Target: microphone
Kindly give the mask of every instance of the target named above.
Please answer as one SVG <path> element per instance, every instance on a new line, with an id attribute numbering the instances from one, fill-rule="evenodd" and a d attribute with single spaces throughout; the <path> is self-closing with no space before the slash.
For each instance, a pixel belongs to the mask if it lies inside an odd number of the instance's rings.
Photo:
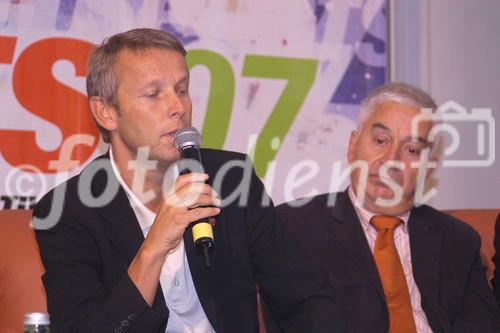
<path id="1" fill-rule="evenodd" d="M 178 130 L 174 136 L 174 143 L 176 148 L 180 153 L 182 159 L 178 162 L 179 174 L 182 175 L 194 172 L 204 173 L 200 151 L 201 139 L 201 135 L 195 127 L 187 127 Z M 195 248 L 197 251 L 204 254 L 205 263 L 208 268 L 210 265 L 209 251 L 211 251 L 215 245 L 214 240 L 212 226 L 207 219 L 202 219 L 192 223 L 192 231 Z"/>

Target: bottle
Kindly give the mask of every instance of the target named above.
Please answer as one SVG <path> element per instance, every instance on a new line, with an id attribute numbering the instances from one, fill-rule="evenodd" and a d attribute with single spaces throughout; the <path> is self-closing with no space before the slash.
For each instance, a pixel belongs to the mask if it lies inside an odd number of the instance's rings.
<path id="1" fill-rule="evenodd" d="M 50 322 L 48 313 L 35 312 L 25 314 L 24 319 L 24 333 L 50 333 L 50 329 L 49 326 Z"/>

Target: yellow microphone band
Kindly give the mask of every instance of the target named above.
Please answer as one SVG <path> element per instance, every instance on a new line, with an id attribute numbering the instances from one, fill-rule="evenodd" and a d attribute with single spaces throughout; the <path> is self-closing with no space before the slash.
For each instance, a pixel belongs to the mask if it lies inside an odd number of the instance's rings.
<path id="1" fill-rule="evenodd" d="M 202 238 L 208 238 L 213 239 L 213 233 L 211 224 L 207 222 L 200 222 L 193 226 L 192 232 L 193 234 L 193 238 L 195 242 L 199 239 Z"/>

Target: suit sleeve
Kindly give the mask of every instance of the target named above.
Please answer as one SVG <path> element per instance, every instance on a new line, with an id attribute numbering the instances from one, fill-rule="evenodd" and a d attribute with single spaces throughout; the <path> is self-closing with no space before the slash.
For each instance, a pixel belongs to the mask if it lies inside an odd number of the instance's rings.
<path id="1" fill-rule="evenodd" d="M 83 225 L 84 214 L 70 213 L 66 211 L 53 228 L 46 230 L 36 230 L 36 236 L 39 246 L 41 257 L 46 271 L 42 278 L 47 295 L 48 309 L 51 319 L 51 332 L 56 333 L 134 332 L 155 332 L 166 323 L 168 314 L 160 314 L 148 306 L 139 291 L 126 273 L 121 276 L 111 290 L 105 284 L 101 268 L 102 258 L 94 236 Z M 51 205 L 51 200 L 46 197 L 35 207 L 33 216 L 41 218 L 47 216 Z"/>
<path id="2" fill-rule="evenodd" d="M 265 192 L 264 186 L 253 171 L 246 212 L 247 226 L 247 238 L 252 263 L 256 278 L 261 288 L 262 295 L 269 306 L 271 312 L 285 332 L 298 332 L 331 333 L 344 331 L 343 315 L 335 298 L 335 293 L 329 284 L 325 273 L 312 263 L 305 260 L 302 252 L 283 222 L 279 220 L 272 203 Z M 267 207 L 261 203 L 269 203 Z"/>
<path id="3" fill-rule="evenodd" d="M 485 268 L 482 263 L 480 253 L 481 242 L 479 235 L 475 234 L 475 238 L 472 244 L 474 248 L 475 254 L 474 260 L 472 264 L 463 298 L 462 307 L 456 318 L 453 328 L 453 332 L 461 333 L 470 332 L 478 332 L 489 333 L 500 332 L 500 312 L 494 298 L 486 278 Z"/>

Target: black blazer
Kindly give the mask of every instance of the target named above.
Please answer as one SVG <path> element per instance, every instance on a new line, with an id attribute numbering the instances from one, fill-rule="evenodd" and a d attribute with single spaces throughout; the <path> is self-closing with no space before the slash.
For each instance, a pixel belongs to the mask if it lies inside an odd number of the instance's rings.
<path id="1" fill-rule="evenodd" d="M 148 306 L 127 274 L 127 270 L 144 239 L 143 235 L 126 195 L 112 171 L 108 154 L 94 161 L 79 175 L 69 180 L 47 194 L 34 208 L 34 218 L 40 218 L 54 214 L 43 221 L 34 219 L 34 227 L 54 226 L 47 230 L 37 230 L 36 235 L 46 272 L 43 277 L 53 333 L 90 332 L 164 332 L 169 314 L 160 285 L 152 307 Z M 248 194 L 248 205 L 239 205 L 239 199 L 223 208 L 214 227 L 215 248 L 211 255 L 212 266 L 207 270 L 202 256 L 194 250 L 191 229 L 186 231 L 184 239 L 189 265 L 197 293 L 207 317 L 217 332 L 258 332 L 256 293 L 256 284 L 260 284 L 262 294 L 283 329 L 290 332 L 342 332 L 342 318 L 326 278 L 311 264 L 304 262 L 303 257 L 288 240 L 287 233 L 282 224 L 275 219 L 275 211 L 272 205 L 266 207 L 261 204 L 265 192 L 262 184 L 255 174 L 250 161 L 242 154 L 202 149 L 205 171 L 211 176 L 209 180 L 217 182 L 216 173 L 228 160 L 240 165 L 228 171 L 217 191 L 223 200 L 229 198 L 243 181 L 243 197 Z M 51 205 L 62 203 L 62 213 L 57 217 L 57 209 L 51 210 Z"/>
<path id="2" fill-rule="evenodd" d="M 486 280 L 485 271 L 480 259 L 480 238 L 474 230 L 463 222 L 427 206 L 412 209 L 409 220 L 409 232 L 413 274 L 422 297 L 422 306 L 433 332 L 500 332 L 499 319 L 500 314 Z M 278 214 L 282 217 L 311 258 L 328 272 L 330 281 L 336 289 L 347 319 L 347 332 L 387 333 L 388 329 L 389 317 L 382 286 L 373 256 L 354 208 L 346 192 L 337 194 L 335 205 L 327 205 L 329 197 L 333 199 L 334 195 L 323 194 L 315 197 L 306 205 L 300 208 L 294 208 L 285 203 L 277 207 Z"/>

